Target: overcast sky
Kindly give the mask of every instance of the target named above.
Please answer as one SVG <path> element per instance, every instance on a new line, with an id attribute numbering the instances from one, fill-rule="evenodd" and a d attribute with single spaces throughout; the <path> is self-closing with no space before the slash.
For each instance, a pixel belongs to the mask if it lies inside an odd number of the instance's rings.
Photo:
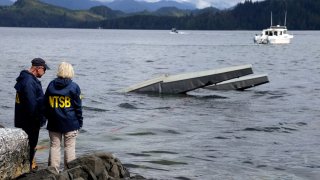
<path id="1" fill-rule="evenodd" d="M 215 7 L 224 7 L 226 8 L 231 7 L 239 3 L 239 2 L 243 2 L 246 0 L 177 0 L 175 1 L 182 2 L 189 2 L 196 5 L 198 9 L 199 8 L 203 8 L 212 6 Z M 255 1 L 262 1 L 260 0 L 252 0 Z"/>
<path id="2" fill-rule="evenodd" d="M 198 9 L 199 8 L 203 8 L 213 6 L 213 7 L 224 8 L 228 8 L 233 6 L 240 2 L 244 2 L 246 0 L 176 0 L 174 1 L 183 2 L 188 2 L 196 5 Z M 141 1 L 156 2 L 160 0 L 136 0 L 139 1 Z M 101 1 L 113 1 L 111 0 L 98 0 Z M 254 1 L 263 1 L 261 0 L 251 0 Z"/>
<path id="3" fill-rule="evenodd" d="M 182 1 L 189 2 L 195 4 L 196 4 L 197 8 L 203 8 L 211 6 L 216 7 L 231 7 L 235 5 L 240 2 L 244 2 L 244 0 L 176 0 L 178 1 Z"/>
<path id="4" fill-rule="evenodd" d="M 199 8 L 203 8 L 213 6 L 213 7 L 224 8 L 228 8 L 233 6 L 240 2 L 244 2 L 246 0 L 174 0 L 172 1 L 184 2 L 188 2 L 196 5 L 198 9 Z M 160 0 L 136 0 L 139 1 L 141 1 L 156 2 Z M 114 0 L 112 0 L 97 0 L 95 1 L 110 2 Z M 254 1 L 264 1 L 262 0 L 251 0 Z M 17 1 L 15 0 L 10 0 L 13 1 Z"/>

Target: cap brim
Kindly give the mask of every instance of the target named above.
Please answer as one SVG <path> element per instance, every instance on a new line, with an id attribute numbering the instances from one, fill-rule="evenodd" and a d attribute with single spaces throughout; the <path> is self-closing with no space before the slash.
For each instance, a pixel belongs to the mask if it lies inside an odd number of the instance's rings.
<path id="1" fill-rule="evenodd" d="M 49 66 L 46 64 L 43 66 L 48 70 L 50 70 Z"/>

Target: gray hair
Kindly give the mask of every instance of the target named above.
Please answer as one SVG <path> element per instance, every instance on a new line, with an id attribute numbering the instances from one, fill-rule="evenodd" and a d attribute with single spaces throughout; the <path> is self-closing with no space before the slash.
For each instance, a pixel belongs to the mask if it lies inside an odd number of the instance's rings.
<path id="1" fill-rule="evenodd" d="M 57 77 L 64 78 L 72 79 L 74 76 L 74 72 L 73 68 L 71 64 L 66 62 L 62 62 L 59 66 L 58 68 Z"/>

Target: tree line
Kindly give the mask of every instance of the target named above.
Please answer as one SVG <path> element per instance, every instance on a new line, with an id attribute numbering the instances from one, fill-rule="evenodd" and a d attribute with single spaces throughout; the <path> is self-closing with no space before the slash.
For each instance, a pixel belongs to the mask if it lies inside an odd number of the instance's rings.
<path id="1" fill-rule="evenodd" d="M 223 10 L 218 10 L 214 7 L 193 11 L 187 10 L 183 11 L 175 8 L 160 10 L 156 12 L 144 12 L 129 14 L 113 10 L 107 7 L 95 7 L 85 11 L 77 11 L 44 4 L 36 0 L 19 0 L 13 5 L 0 7 L 0 26 L 27 27 L 53 27 L 92 28 L 121 29 L 170 29 L 174 27 L 178 29 L 191 30 L 259 30 L 270 26 L 270 14 L 273 13 L 273 25 L 284 25 L 285 13 L 287 12 L 286 26 L 291 30 L 320 30 L 320 0 L 269 0 L 254 2 L 250 0 L 240 3 L 231 9 Z"/>
<path id="2" fill-rule="evenodd" d="M 260 2 L 254 2 L 248 0 L 239 4 L 230 10 L 214 11 L 205 11 L 201 13 L 201 11 L 196 14 L 192 12 L 182 17 L 162 16 L 161 17 L 149 15 L 149 16 L 136 15 L 114 19 L 103 20 L 100 25 L 104 28 L 118 29 L 167 29 L 173 27 L 180 29 L 193 30 L 256 30 L 268 27 L 271 23 L 271 11 L 273 16 L 273 25 L 284 25 L 285 21 L 285 15 L 287 12 L 286 26 L 291 30 L 320 30 L 320 1 L 310 0 L 268 0 Z"/>

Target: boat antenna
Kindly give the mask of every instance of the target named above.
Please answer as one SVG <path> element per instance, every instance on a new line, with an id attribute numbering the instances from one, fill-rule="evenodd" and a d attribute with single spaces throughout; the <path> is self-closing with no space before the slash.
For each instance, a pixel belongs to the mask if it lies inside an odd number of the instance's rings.
<path id="1" fill-rule="evenodd" d="M 285 15 L 284 26 L 286 26 L 286 21 L 287 11 L 285 11 Z"/>
<path id="2" fill-rule="evenodd" d="M 273 23 L 272 22 L 272 10 L 271 13 L 271 27 Z"/>

